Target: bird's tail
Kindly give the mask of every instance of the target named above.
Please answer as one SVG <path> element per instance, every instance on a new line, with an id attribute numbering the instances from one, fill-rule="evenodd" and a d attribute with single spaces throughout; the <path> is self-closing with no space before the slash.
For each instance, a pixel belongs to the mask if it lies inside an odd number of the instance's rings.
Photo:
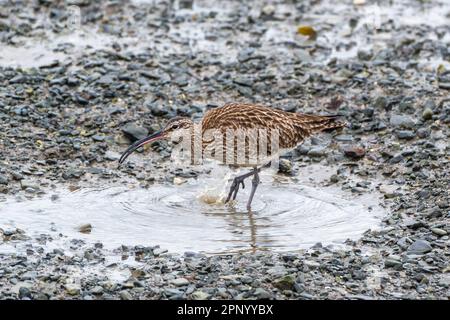
<path id="1" fill-rule="evenodd" d="M 341 120 L 342 116 L 338 115 L 326 115 L 320 116 L 314 115 L 298 114 L 299 121 L 299 125 L 311 133 L 323 131 L 332 131 L 338 129 L 344 128 L 348 125 L 345 121 Z"/>

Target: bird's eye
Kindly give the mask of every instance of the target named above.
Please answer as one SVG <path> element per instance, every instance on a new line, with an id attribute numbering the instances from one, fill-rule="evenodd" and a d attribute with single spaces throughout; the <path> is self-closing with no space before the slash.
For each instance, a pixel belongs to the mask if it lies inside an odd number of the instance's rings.
<path id="1" fill-rule="evenodd" d="M 179 127 L 179 125 L 178 124 L 174 124 L 172 127 L 172 129 L 178 129 Z"/>

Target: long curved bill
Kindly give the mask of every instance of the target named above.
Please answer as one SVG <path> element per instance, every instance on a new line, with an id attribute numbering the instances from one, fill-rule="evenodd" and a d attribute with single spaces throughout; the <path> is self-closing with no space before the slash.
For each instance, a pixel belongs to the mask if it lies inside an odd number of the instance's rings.
<path id="1" fill-rule="evenodd" d="M 147 144 L 160 139 L 163 138 L 163 131 L 159 131 L 149 136 L 137 141 L 127 148 L 125 151 L 121 156 L 119 160 L 119 167 L 126 159 L 126 158 L 139 148 Z"/>

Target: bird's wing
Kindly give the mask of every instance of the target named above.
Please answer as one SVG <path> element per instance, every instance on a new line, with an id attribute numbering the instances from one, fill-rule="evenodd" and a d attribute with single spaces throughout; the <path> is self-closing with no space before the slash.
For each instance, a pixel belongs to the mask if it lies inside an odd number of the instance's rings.
<path id="1" fill-rule="evenodd" d="M 307 132 L 296 125 L 295 114 L 276 109 L 255 104 L 233 103 L 229 103 L 219 108 L 213 109 L 206 113 L 202 121 L 202 131 L 211 130 L 219 130 L 224 134 L 228 129 L 235 130 L 250 131 L 251 129 L 264 130 L 270 135 L 275 131 L 277 131 L 281 148 L 289 148 L 294 147 L 308 135 Z"/>

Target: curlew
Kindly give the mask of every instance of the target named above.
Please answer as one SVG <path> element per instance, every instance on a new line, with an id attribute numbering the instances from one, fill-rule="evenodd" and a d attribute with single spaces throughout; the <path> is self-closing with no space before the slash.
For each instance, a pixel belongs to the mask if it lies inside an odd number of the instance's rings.
<path id="1" fill-rule="evenodd" d="M 146 144 L 162 139 L 168 139 L 175 140 L 179 137 L 188 138 L 191 155 L 191 163 L 195 163 L 195 150 L 200 150 L 200 157 L 213 159 L 233 167 L 250 167 L 252 171 L 234 178 L 227 196 L 225 203 L 235 199 L 240 188 L 245 188 L 244 179 L 253 176 L 252 187 L 246 208 L 251 211 L 251 204 L 257 187 L 260 182 L 259 173 L 262 167 L 279 156 L 295 148 L 307 138 L 316 133 L 345 127 L 345 122 L 339 121 L 337 115 L 313 115 L 287 112 L 262 105 L 241 103 L 228 103 L 221 107 L 213 109 L 207 112 L 199 123 L 194 123 L 191 119 L 184 117 L 176 117 L 169 120 L 163 129 L 148 136 L 134 143 L 124 152 L 119 160 L 119 166 L 133 152 Z"/>

